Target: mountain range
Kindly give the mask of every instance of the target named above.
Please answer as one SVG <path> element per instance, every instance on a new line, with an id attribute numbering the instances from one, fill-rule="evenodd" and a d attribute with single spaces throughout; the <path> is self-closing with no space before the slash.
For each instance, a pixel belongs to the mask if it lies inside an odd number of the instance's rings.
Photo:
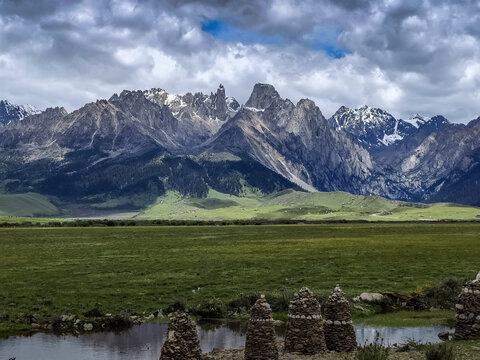
<path id="1" fill-rule="evenodd" d="M 8 124 L 12 121 L 21 120 L 30 115 L 37 114 L 41 112 L 40 110 L 31 105 L 18 105 L 12 104 L 5 100 L 0 100 L 0 124 Z"/>
<path id="2" fill-rule="evenodd" d="M 420 202 L 453 202 L 480 206 L 480 117 L 466 124 L 453 124 L 440 115 L 429 118 L 417 114 L 408 120 L 397 119 L 384 110 L 365 106 L 354 110 L 343 106 L 328 120 L 312 100 L 303 99 L 295 103 L 280 96 L 272 85 L 256 84 L 247 102 L 241 106 L 233 97 L 228 97 L 222 84 L 215 92 L 175 95 L 158 88 L 144 91 L 123 91 L 107 100 L 98 100 L 70 113 L 61 107 L 49 108 L 42 112 L 26 107 L 12 105 L 5 101 L 0 102 L 0 192 L 6 194 L 31 192 L 45 195 L 72 213 L 80 213 L 86 209 L 142 209 L 155 202 L 158 197 L 171 190 L 189 197 L 205 198 L 210 190 L 238 196 L 254 190 L 265 194 L 291 189 L 309 192 L 322 191 L 342 191 L 362 195 L 377 195 L 397 200 Z"/>

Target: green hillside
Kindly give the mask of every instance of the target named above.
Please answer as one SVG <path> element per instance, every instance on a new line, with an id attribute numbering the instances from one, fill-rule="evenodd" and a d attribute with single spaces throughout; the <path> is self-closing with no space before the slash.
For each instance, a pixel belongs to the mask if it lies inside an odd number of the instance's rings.
<path id="1" fill-rule="evenodd" d="M 34 193 L 26 193 L 24 194 L 0 194 L 0 217 L 5 217 L 9 216 L 22 217 L 45 216 L 58 216 L 60 213 L 59 209 L 46 197 L 42 195 Z"/>
<path id="2" fill-rule="evenodd" d="M 376 196 L 358 196 L 343 192 L 326 192 L 308 193 L 291 190 L 282 191 L 272 195 L 264 195 L 252 192 L 242 196 L 226 195 L 210 189 L 207 198 L 196 199 L 185 197 L 176 192 L 169 191 L 163 196 L 158 198 L 156 203 L 135 217 L 142 219 L 212 220 L 259 219 L 277 220 L 281 219 L 296 220 L 353 220 L 386 221 L 437 220 L 471 220 L 480 219 L 480 208 L 446 203 L 429 204 L 411 203 L 390 200 Z"/>

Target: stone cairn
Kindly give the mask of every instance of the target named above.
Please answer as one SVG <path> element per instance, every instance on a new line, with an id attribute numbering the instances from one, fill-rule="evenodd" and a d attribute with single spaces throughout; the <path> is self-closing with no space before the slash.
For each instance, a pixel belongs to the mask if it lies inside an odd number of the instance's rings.
<path id="1" fill-rule="evenodd" d="M 202 353 L 195 323 L 191 319 L 185 312 L 175 312 L 168 327 L 168 336 L 162 348 L 160 360 L 198 360 L 202 359 Z"/>
<path id="2" fill-rule="evenodd" d="M 245 360 L 278 360 L 278 350 L 276 344 L 276 338 L 274 328 L 274 324 L 272 316 L 272 311 L 263 294 L 250 309 L 250 320 L 248 326 L 246 337 L 245 352 Z"/>
<path id="3" fill-rule="evenodd" d="M 459 297 L 458 302 L 455 306 L 457 314 L 456 315 L 456 319 L 454 339 L 463 340 L 480 339 L 480 273 L 476 276 L 476 280 L 470 281 L 466 283 Z"/>
<path id="4" fill-rule="evenodd" d="M 345 297 L 343 292 L 338 285 L 337 285 L 332 293 L 324 305 L 325 325 L 325 337 L 327 348 L 330 350 L 340 352 L 348 352 L 355 351 L 357 346 L 356 337 L 352 322 L 349 308 L 349 304 Z"/>
<path id="5" fill-rule="evenodd" d="M 285 340 L 285 352 L 297 352 L 305 354 L 315 354 L 321 352 L 326 351 L 326 345 L 320 304 L 308 287 L 304 287 L 294 294 L 293 298 L 289 306 L 288 319 Z"/>
<path id="6" fill-rule="evenodd" d="M 177 335 L 175 331 L 168 331 L 168 335 L 167 339 L 163 345 L 161 353 L 160 360 L 178 360 L 189 359 L 189 354 L 187 346 L 182 338 Z"/>

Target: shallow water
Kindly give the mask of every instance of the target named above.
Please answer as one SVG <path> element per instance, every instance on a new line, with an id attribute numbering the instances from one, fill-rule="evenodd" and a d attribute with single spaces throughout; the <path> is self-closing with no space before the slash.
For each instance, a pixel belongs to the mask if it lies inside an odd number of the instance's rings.
<path id="1" fill-rule="evenodd" d="M 96 359 L 115 360 L 135 359 L 140 360 L 158 360 L 164 340 L 167 334 L 168 324 L 156 324 L 146 323 L 134 327 L 129 330 L 118 333 L 112 332 L 106 332 L 94 333 L 77 336 L 60 336 L 51 334 L 37 333 L 29 337 L 22 336 L 0 339 L 0 360 L 7 360 L 12 357 L 16 357 L 16 360 L 65 360 L 92 360 Z M 377 331 L 385 345 L 390 345 L 404 343 L 409 339 L 424 343 L 440 342 L 437 336 L 439 332 L 452 330 L 444 326 L 437 326 L 406 328 L 397 328 L 362 326 L 355 327 L 358 344 L 373 343 Z M 225 349 L 243 346 L 245 342 L 246 323 L 237 322 L 201 323 L 198 328 L 202 351 L 209 352 L 214 348 Z M 277 327 L 277 336 L 282 337 L 284 332 L 284 327 Z"/>

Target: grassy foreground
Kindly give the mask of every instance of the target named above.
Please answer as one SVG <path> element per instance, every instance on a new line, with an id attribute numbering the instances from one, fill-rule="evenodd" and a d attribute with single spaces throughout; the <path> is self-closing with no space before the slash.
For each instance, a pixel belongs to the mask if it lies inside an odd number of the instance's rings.
<path id="1" fill-rule="evenodd" d="M 127 309 L 138 312 L 152 312 L 173 303 L 177 299 L 185 299 L 190 306 L 214 298 L 226 302 L 244 294 L 261 292 L 273 294 L 307 285 L 320 296 L 327 296 L 336 284 L 340 284 L 349 297 L 367 291 L 395 291 L 409 294 L 419 285 L 439 282 L 448 277 L 474 278 L 478 270 L 480 254 L 480 224 L 360 224 L 264 226 L 142 227 L 101 228 L 0 228 L 0 318 L 4 323 L 29 314 L 45 317 L 61 314 L 80 314 L 96 306 L 112 314 Z"/>

